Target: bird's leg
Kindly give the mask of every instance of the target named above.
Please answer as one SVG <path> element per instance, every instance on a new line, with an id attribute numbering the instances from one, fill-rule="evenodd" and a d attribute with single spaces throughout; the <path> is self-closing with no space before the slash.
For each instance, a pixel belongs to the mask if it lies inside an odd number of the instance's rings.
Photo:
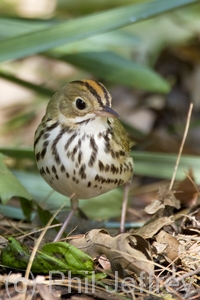
<path id="1" fill-rule="evenodd" d="M 76 199 L 70 199 L 71 205 L 71 210 L 62 226 L 55 238 L 54 241 L 55 242 L 57 242 L 62 236 L 65 230 L 73 216 L 78 208 L 78 199 L 74 198 Z M 72 198 L 74 196 L 73 194 Z"/>
<path id="2" fill-rule="evenodd" d="M 122 206 L 121 218 L 120 227 L 120 233 L 123 233 L 125 230 L 125 220 L 127 208 L 128 201 L 128 197 L 130 185 L 130 182 L 128 182 L 124 184 L 124 192 Z"/>

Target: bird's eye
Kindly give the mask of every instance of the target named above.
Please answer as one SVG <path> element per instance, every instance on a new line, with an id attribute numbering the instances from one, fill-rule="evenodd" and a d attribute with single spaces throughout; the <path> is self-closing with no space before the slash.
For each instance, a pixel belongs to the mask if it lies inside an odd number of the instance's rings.
<path id="1" fill-rule="evenodd" d="M 76 101 L 76 107 L 80 110 L 84 110 L 86 107 L 86 103 L 80 98 L 79 97 Z"/>

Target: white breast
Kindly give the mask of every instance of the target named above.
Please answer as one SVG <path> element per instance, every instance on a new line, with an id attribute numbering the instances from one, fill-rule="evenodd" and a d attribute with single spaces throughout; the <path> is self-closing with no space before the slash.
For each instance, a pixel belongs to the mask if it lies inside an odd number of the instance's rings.
<path id="1" fill-rule="evenodd" d="M 64 195 L 69 196 L 75 193 L 78 199 L 87 199 L 104 193 L 131 179 L 133 170 L 133 162 L 131 157 L 126 155 L 119 160 L 113 157 L 113 156 L 110 152 L 106 153 L 105 148 L 106 142 L 104 137 L 108 128 L 108 125 L 105 117 L 105 122 L 99 122 L 99 117 L 90 122 L 81 124 L 81 130 L 71 132 L 67 131 L 62 133 L 62 127 L 59 125 L 49 132 L 50 134 L 48 138 L 41 137 L 35 148 L 35 153 L 41 153 L 44 148 L 44 143 L 48 143 L 44 157 L 37 160 L 37 164 L 41 174 L 44 178 L 55 190 Z M 106 137 L 111 138 L 108 133 Z"/>

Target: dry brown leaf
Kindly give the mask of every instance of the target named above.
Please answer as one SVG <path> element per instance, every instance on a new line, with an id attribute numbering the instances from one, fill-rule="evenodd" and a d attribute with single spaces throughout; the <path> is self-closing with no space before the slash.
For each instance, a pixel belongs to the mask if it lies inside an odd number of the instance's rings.
<path id="1" fill-rule="evenodd" d="M 182 233 L 186 234 L 187 235 L 191 235 L 198 234 L 200 237 L 200 204 L 197 204 L 189 209 L 184 213 L 185 217 L 184 217 L 181 225 L 182 229 Z"/>
<path id="2" fill-rule="evenodd" d="M 145 207 L 144 210 L 147 214 L 155 214 L 158 210 L 163 209 L 165 208 L 164 204 L 163 204 L 158 200 L 153 200 L 150 204 Z"/>
<path id="3" fill-rule="evenodd" d="M 171 217 L 163 217 L 159 218 L 155 219 L 157 220 L 148 221 L 148 223 L 143 226 L 135 231 L 134 232 L 134 233 L 138 234 L 144 238 L 146 239 L 148 238 L 152 238 L 159 230 L 165 226 L 169 225 L 173 223 L 173 218 Z"/>
<path id="4" fill-rule="evenodd" d="M 194 185 L 193 182 L 195 182 L 195 181 L 192 169 L 190 169 L 188 175 L 185 179 L 180 182 L 176 188 L 177 192 L 175 193 L 174 194 L 177 199 L 179 199 L 182 205 L 183 206 L 187 206 L 185 207 L 191 206 L 195 204 L 198 196 L 197 189 Z M 189 176 L 192 180 L 192 181 L 187 177 Z"/>
<path id="5" fill-rule="evenodd" d="M 176 238 L 162 230 L 156 237 L 156 240 L 158 243 L 166 245 L 165 252 L 166 259 L 171 262 L 176 260 L 178 258 L 179 254 L 179 242 Z"/>
<path id="6" fill-rule="evenodd" d="M 154 268 L 152 261 L 149 243 L 139 235 L 127 233 L 121 234 L 115 237 L 111 237 L 106 230 L 102 229 L 94 229 L 85 234 L 82 238 L 77 239 L 70 239 L 69 243 L 80 249 L 92 257 L 95 258 L 100 255 L 104 254 L 110 262 L 111 266 L 113 272 L 118 270 L 120 278 L 128 274 L 134 273 L 139 274 L 143 271 L 143 272 L 148 273 L 153 272 Z"/>
<path id="7" fill-rule="evenodd" d="M 185 270 L 189 272 L 197 269 L 200 268 L 200 238 L 199 234 L 195 235 L 186 235 L 180 234 L 178 235 L 177 236 L 177 240 L 178 239 L 181 245 L 179 248 L 179 256 L 181 263 L 181 267 Z"/>
<path id="8" fill-rule="evenodd" d="M 109 261 L 105 255 L 104 254 L 102 255 L 98 258 L 99 265 L 100 264 L 104 270 L 110 270 L 111 268 L 110 262 Z"/>
<path id="9" fill-rule="evenodd" d="M 152 243 L 153 246 L 156 250 L 156 254 L 163 254 L 163 253 L 165 250 L 167 246 L 168 245 L 161 244 L 155 241 Z"/>
<path id="10" fill-rule="evenodd" d="M 180 207 L 180 201 L 176 199 L 175 195 L 174 197 L 174 192 L 172 192 L 172 191 L 167 188 L 169 187 L 164 186 L 159 188 L 159 193 L 158 191 L 159 196 L 158 199 L 166 206 L 171 206 L 177 208 L 175 209 L 179 209 Z"/>
<path id="11" fill-rule="evenodd" d="M 180 201 L 175 198 L 174 193 L 165 186 L 162 187 L 160 187 L 158 193 L 158 199 L 152 201 L 152 203 L 151 203 L 144 208 L 145 212 L 149 214 L 154 214 L 162 211 L 164 215 L 164 210 L 167 210 L 171 215 L 171 210 L 167 207 L 174 207 L 177 209 L 181 208 L 180 207 Z"/>

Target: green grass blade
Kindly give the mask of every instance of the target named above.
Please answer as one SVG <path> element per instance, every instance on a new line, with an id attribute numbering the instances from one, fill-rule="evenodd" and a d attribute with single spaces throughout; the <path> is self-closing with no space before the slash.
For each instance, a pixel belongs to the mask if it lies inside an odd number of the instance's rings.
<path id="1" fill-rule="evenodd" d="M 138 175 L 148 176 L 167 179 L 171 179 L 177 159 L 177 155 L 173 154 L 152 153 L 150 152 L 132 152 L 132 156 L 135 162 L 135 166 L 134 173 Z M 200 161 L 198 156 L 182 155 L 180 161 L 179 166 L 177 171 L 176 180 L 181 180 L 186 177 L 185 171 L 187 174 L 190 168 L 191 168 L 194 173 L 195 179 L 198 184 L 200 183 Z"/>
<path id="2" fill-rule="evenodd" d="M 122 84 L 136 88 L 145 90 L 149 91 L 160 92 L 166 93 L 169 92 L 170 87 L 166 81 L 160 76 L 153 71 L 146 67 L 138 64 L 130 60 L 118 55 L 113 52 L 85 52 L 77 54 L 70 54 L 62 56 L 59 58 L 78 67 L 85 69 L 99 77 L 114 83 Z M 52 57 L 59 57 L 59 55 L 53 53 L 49 55 Z"/>
<path id="3" fill-rule="evenodd" d="M 1 147 L 0 150 L 0 152 L 6 156 L 9 156 L 15 158 L 19 160 L 20 159 L 28 159 L 35 160 L 35 158 L 34 153 L 32 148 L 22 148 L 24 149 L 17 148 Z"/>
<path id="4" fill-rule="evenodd" d="M 9 38 L 16 36 L 28 33 L 35 31 L 38 31 L 49 27 L 58 23 L 59 22 L 51 20 L 46 21 L 40 20 L 32 20 L 12 18 L 7 18 L 1 17 L 0 20 L 0 38 L 1 40 L 11 37 Z"/>
<path id="5" fill-rule="evenodd" d="M 13 59 L 18 59 L 30 55 L 46 51 L 55 47 L 80 40 L 122 27 L 129 25 L 179 7 L 198 2 L 198 0 L 161 0 L 159 1 L 152 1 L 147 3 L 125 6 L 120 8 L 108 10 L 108 11 L 95 14 L 69 21 L 66 21 L 57 25 L 53 25 L 49 28 L 44 29 L 8 39 L 6 39 L 1 42 L 0 53 L 0 62 Z"/>

